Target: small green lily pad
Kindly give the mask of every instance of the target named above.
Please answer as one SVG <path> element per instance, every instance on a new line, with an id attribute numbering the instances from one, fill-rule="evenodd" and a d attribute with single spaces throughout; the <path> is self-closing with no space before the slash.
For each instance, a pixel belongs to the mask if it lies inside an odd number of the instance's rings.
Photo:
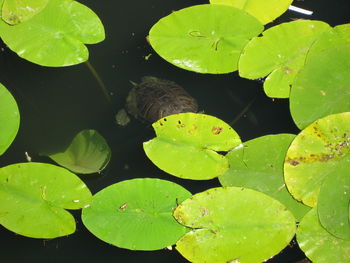
<path id="1" fill-rule="evenodd" d="M 263 26 L 256 18 L 241 10 L 233 7 L 222 5 L 212 5 L 206 4 L 189 7 L 174 12 L 158 21 L 151 29 L 149 33 L 149 41 L 154 50 L 163 58 L 174 65 L 184 69 L 201 73 L 228 73 L 237 70 L 238 60 L 241 52 L 243 48 L 252 37 L 256 36 L 263 31 Z"/>
<path id="2" fill-rule="evenodd" d="M 337 168 L 334 172 L 334 174 L 329 174 L 322 184 L 318 199 L 318 214 L 321 225 L 330 233 L 339 238 L 345 239 L 350 241 L 350 228 L 349 215 L 350 193 L 350 156 L 349 156 L 338 163 Z"/>
<path id="3" fill-rule="evenodd" d="M 266 24 L 272 21 L 276 18 L 283 14 L 288 8 L 293 1 L 294 0 L 263 0 L 265 1 L 257 0 L 210 0 L 210 4 L 220 4 L 229 5 L 243 10 L 255 17 L 263 24 Z"/>
<path id="4" fill-rule="evenodd" d="M 20 0 L 22 1 L 14 0 L 3 0 L 2 11 L 2 19 L 7 23 L 11 25 L 15 25 L 26 21 L 30 19 L 38 13 L 43 9 L 44 9 L 48 2 L 48 0 Z"/>
<path id="5" fill-rule="evenodd" d="M 338 166 L 343 159 L 348 159 L 350 155 L 350 112 L 331 115 L 316 121 L 303 130 L 295 139 L 288 150 L 284 166 L 284 174 L 287 187 L 293 197 L 312 207 L 316 205 L 320 188 L 323 182 L 327 176 L 331 176 L 337 173 Z"/>
<path id="6" fill-rule="evenodd" d="M 15 100 L 9 91 L 0 83 L 0 124 L 1 122 L 0 129 L 0 156 L 6 151 L 13 141 L 17 134 L 19 128 L 20 120 L 20 116 L 17 104 Z"/>
<path id="7" fill-rule="evenodd" d="M 75 218 L 64 209 L 79 209 L 89 204 L 92 196 L 86 185 L 74 174 L 63 168 L 48 164 L 30 162 L 32 163 L 19 163 L 0 168 L 0 224 L 6 228 L 18 234 L 29 237 L 38 238 L 53 238 L 68 235 L 75 231 Z"/>
<path id="8" fill-rule="evenodd" d="M 111 185 L 94 195 L 91 206 L 83 209 L 82 216 L 83 223 L 88 229 L 92 233 L 101 240 L 119 247 L 134 250 L 154 250 L 161 249 L 174 244 L 178 239 L 186 233 L 188 229 L 180 224 L 173 218 L 172 214 L 178 203 L 191 196 L 191 193 L 179 185 L 165 180 L 145 178 L 146 179 L 136 179 L 124 181 Z"/>
<path id="9" fill-rule="evenodd" d="M 288 134 L 279 134 L 277 135 L 269 135 L 257 138 L 244 143 L 242 147 L 238 147 L 229 152 L 226 156 L 228 158 L 230 166 L 229 170 L 219 177 L 220 183 L 224 186 L 233 186 L 250 188 L 264 193 L 276 199 L 286 206 L 294 215 L 298 221 L 311 209 L 293 198 L 286 188 L 283 175 L 283 166 L 286 153 L 290 144 L 296 135 Z"/>
<path id="10" fill-rule="evenodd" d="M 350 241 L 341 239 L 334 236 L 327 232 L 319 223 L 317 212 L 317 208 L 315 207 L 304 217 L 299 226 L 297 232 L 297 239 L 299 246 L 304 252 L 309 259 L 316 263 L 331 263 L 329 262 L 345 263 L 350 262 Z"/>
<path id="11" fill-rule="evenodd" d="M 239 73 L 241 77 L 252 79 L 262 78 L 268 76 L 264 83 L 264 89 L 267 96 L 279 98 L 288 98 L 290 93 L 290 87 L 296 75 L 304 64 L 307 53 L 315 39 L 323 32 L 331 28 L 329 25 L 320 21 L 302 20 L 298 20 L 274 26 L 263 32 L 263 36 L 253 38 L 245 47 L 239 61 Z"/>
<path id="12" fill-rule="evenodd" d="M 84 44 L 93 44 L 101 41 L 105 38 L 103 25 L 95 13 L 87 7 L 75 1 L 69 0 L 50 0 L 44 9 L 29 20 L 14 26 L 8 24 L 0 19 L 0 36 L 7 46 L 21 57 L 39 65 L 55 67 L 67 66 L 77 64 L 88 60 L 88 50 Z M 0 0 L 0 6 L 2 6 L 4 0 Z"/>
<path id="13" fill-rule="evenodd" d="M 49 155 L 50 158 L 60 165 L 74 172 L 82 174 L 86 174 L 99 172 L 105 168 L 109 162 L 111 157 L 111 150 L 108 145 L 105 139 L 95 130 L 82 130 L 75 136 L 70 144 L 64 152 Z"/>
<path id="14" fill-rule="evenodd" d="M 336 45 L 323 51 L 313 55 L 307 62 L 304 67 L 297 76 L 293 85 L 290 97 L 290 110 L 294 121 L 301 130 L 316 120 L 331 114 L 350 111 L 350 95 L 349 91 L 350 83 L 350 76 L 349 72 L 350 64 L 350 44 L 345 45 Z"/>
<path id="15" fill-rule="evenodd" d="M 182 113 L 172 115 L 161 119 L 153 124 L 157 137 L 149 141 L 144 143 L 144 150 L 149 159 L 157 166 L 166 172 L 178 177 L 196 180 L 202 180 L 211 179 L 220 175 L 228 169 L 228 160 L 222 155 L 215 151 L 227 151 L 235 147 L 241 143 L 239 136 L 228 124 L 219 119 L 209 115 L 193 113 Z"/>
<path id="16" fill-rule="evenodd" d="M 284 207 L 280 202 L 260 192 L 250 189 L 235 187 L 228 187 L 224 188 L 214 188 L 195 195 L 181 203 L 174 212 L 174 216 L 181 223 L 193 229 L 182 237 L 176 244 L 176 249 L 187 259 L 192 262 L 202 263 L 237 262 L 255 262 L 259 263 L 267 260 L 281 251 L 291 240 L 295 233 L 295 220 L 291 212 Z"/>

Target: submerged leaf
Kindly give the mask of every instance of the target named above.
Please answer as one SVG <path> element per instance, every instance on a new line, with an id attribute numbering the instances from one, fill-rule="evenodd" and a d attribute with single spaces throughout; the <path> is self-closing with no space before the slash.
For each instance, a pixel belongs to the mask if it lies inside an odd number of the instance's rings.
<path id="1" fill-rule="evenodd" d="M 0 83 L 0 124 L 1 122 L 0 129 L 0 156 L 4 153 L 11 144 L 16 136 L 19 128 L 20 120 L 20 116 L 17 104 L 15 100 L 9 91 Z"/>
<path id="2" fill-rule="evenodd" d="M 64 152 L 49 155 L 50 158 L 60 165 L 74 172 L 82 174 L 86 174 L 99 172 L 105 168 L 109 162 L 111 157 L 111 151 L 105 139 L 95 130 L 82 130 L 74 137 L 71 143 Z"/>
<path id="3" fill-rule="evenodd" d="M 178 177 L 196 180 L 201 180 L 210 179 L 220 175 L 228 169 L 228 162 L 226 158 L 215 151 L 228 151 L 241 143 L 239 136 L 228 124 L 219 119 L 209 115 L 193 113 L 182 113 L 180 114 L 175 114 L 159 120 L 153 124 L 157 137 L 149 141 L 144 143 L 144 149 L 149 159 L 157 166 L 168 173 Z"/>
<path id="4" fill-rule="evenodd" d="M 192 262 L 200 263 L 253 262 L 259 263 L 268 259 L 278 253 L 288 244 L 295 234 L 295 220 L 291 212 L 284 207 L 280 202 L 262 193 L 249 189 L 237 187 L 228 187 L 224 188 L 214 188 L 195 195 L 181 203 L 174 212 L 174 216 L 181 223 L 193 229 L 189 232 L 176 243 L 176 249 L 187 259 Z"/>
<path id="5" fill-rule="evenodd" d="M 145 178 L 146 179 L 136 179 L 119 182 L 104 189 L 93 196 L 93 200 L 91 206 L 83 209 L 82 218 L 84 225 L 97 237 L 106 242 L 116 246 L 133 250 L 155 250 L 164 248 L 173 244 L 188 231 L 173 218 L 172 213 L 178 203 L 190 197 L 191 193 L 179 185 L 165 180 Z"/>
<path id="6" fill-rule="evenodd" d="M 257 0 L 210 0 L 210 4 L 220 4 L 229 5 L 243 10 L 255 17 L 263 24 L 267 24 L 275 19 L 285 12 L 293 1 L 294 0 L 263 0 L 265 1 Z"/>
<path id="7" fill-rule="evenodd" d="M 295 139 L 288 150 L 284 166 L 284 171 L 285 181 L 288 189 L 293 196 L 307 205 L 314 207 L 316 205 L 320 188 L 323 182 L 327 177 L 338 173 L 339 165 L 345 159 L 349 160 L 350 156 L 350 112 L 345 113 L 335 114 L 318 120 L 303 130 Z"/>
<path id="8" fill-rule="evenodd" d="M 88 60 L 88 50 L 84 44 L 91 44 L 99 42 L 104 39 L 104 29 L 102 23 L 94 12 L 87 7 L 75 1 L 67 0 L 50 0 L 45 8 L 39 13 L 27 21 L 14 26 L 9 25 L 0 19 L 0 36 L 7 46 L 21 57 L 39 65 L 55 67 L 74 65 Z M 0 0 L 0 5 L 2 5 L 4 0 Z"/>
<path id="9" fill-rule="evenodd" d="M 0 168 L 0 224 L 6 228 L 20 235 L 36 238 L 53 238 L 68 235 L 75 231 L 75 221 L 73 216 L 64 209 L 79 209 L 89 204 L 91 200 L 91 193 L 84 183 L 75 175 L 63 168 L 48 164 L 31 162 L 15 164 Z"/>
<path id="10" fill-rule="evenodd" d="M 207 5 L 194 6 L 174 12 L 158 21 L 151 29 L 149 33 L 149 40 L 151 45 L 160 56 L 169 62 L 179 67 L 184 69 L 201 73 L 227 73 L 237 70 L 238 59 L 243 48 L 251 38 L 262 32 L 263 27 L 257 19 L 243 11 L 233 7 L 221 5 Z"/>

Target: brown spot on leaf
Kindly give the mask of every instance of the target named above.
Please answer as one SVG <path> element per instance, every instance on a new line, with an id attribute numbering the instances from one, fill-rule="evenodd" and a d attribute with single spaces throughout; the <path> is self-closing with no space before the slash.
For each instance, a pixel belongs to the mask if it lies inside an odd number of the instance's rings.
<path id="1" fill-rule="evenodd" d="M 223 129 L 222 127 L 214 126 L 211 130 L 214 135 L 217 135 L 221 133 Z"/>

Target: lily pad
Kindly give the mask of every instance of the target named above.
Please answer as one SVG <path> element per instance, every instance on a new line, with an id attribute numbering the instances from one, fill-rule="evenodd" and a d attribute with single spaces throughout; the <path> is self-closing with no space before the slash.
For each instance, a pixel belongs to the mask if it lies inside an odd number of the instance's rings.
<path id="1" fill-rule="evenodd" d="M 318 214 L 321 225 L 330 233 L 339 238 L 350 240 L 349 206 L 350 202 L 350 159 L 349 157 L 340 161 L 334 174 L 329 174 L 322 184 L 319 195 L 318 202 Z"/>
<path id="2" fill-rule="evenodd" d="M 193 113 L 182 113 L 169 116 L 161 119 L 152 125 L 155 130 L 157 137 L 149 141 L 144 143 L 144 150 L 149 159 L 157 166 L 166 172 L 178 177 L 196 180 L 202 180 L 211 179 L 220 175 L 228 169 L 228 160 L 216 151 L 227 151 L 235 147 L 241 143 L 239 136 L 228 124 L 219 119 L 209 115 Z"/>
<path id="3" fill-rule="evenodd" d="M 11 25 L 15 25 L 21 23 L 30 19 L 42 10 L 47 5 L 48 1 L 49 0 L 20 0 L 22 1 L 14 0 L 3 0 L 2 11 L 2 19 L 7 23 Z"/>
<path id="4" fill-rule="evenodd" d="M 0 168 L 0 224 L 6 228 L 18 234 L 29 237 L 38 238 L 53 238 L 68 235 L 75 231 L 75 218 L 64 209 L 79 209 L 89 204 L 91 200 L 91 193 L 84 183 L 74 174 L 63 168 L 48 164 L 30 162 L 32 163 L 19 163 Z"/>
<path id="5" fill-rule="evenodd" d="M 330 29 L 329 25 L 320 21 L 302 20 L 298 20 L 274 26 L 263 32 L 262 36 L 253 38 L 245 47 L 239 61 L 239 73 L 241 77 L 252 79 L 262 78 L 268 76 L 264 83 L 264 89 L 267 96 L 279 98 L 288 98 L 290 93 L 290 86 L 293 82 L 296 75 L 303 66 L 305 61 L 306 56 L 312 44 L 319 35 L 323 32 Z"/>
<path id="6" fill-rule="evenodd" d="M 105 139 L 95 130 L 82 130 L 75 136 L 70 144 L 64 152 L 49 155 L 50 158 L 60 165 L 74 172 L 82 174 L 86 174 L 99 172 L 105 168 L 109 162 L 111 157 L 111 151 Z"/>
<path id="7" fill-rule="evenodd" d="M 4 153 L 11 144 L 16 136 L 19 128 L 20 120 L 20 116 L 17 104 L 15 100 L 9 91 L 0 83 L 0 124 L 1 122 L 0 129 L 0 156 Z"/>
<path id="8" fill-rule="evenodd" d="M 233 186 L 250 188 L 264 193 L 276 199 L 286 206 L 294 215 L 298 221 L 311 209 L 293 198 L 286 188 L 283 175 L 283 166 L 286 153 L 290 144 L 296 135 L 288 134 L 279 134 L 277 135 L 269 135 L 257 138 L 244 143 L 242 147 L 238 147 L 229 152 L 226 156 L 228 158 L 230 166 L 229 170 L 219 177 L 220 183 L 224 186 Z"/>
<path id="9" fill-rule="evenodd" d="M 323 182 L 327 176 L 331 176 L 338 173 L 339 165 L 342 160 L 350 158 L 350 112 L 331 115 L 316 121 L 303 130 L 295 139 L 288 150 L 284 166 L 284 174 L 287 187 L 293 197 L 312 207 L 316 205 L 320 188 Z"/>
<path id="10" fill-rule="evenodd" d="M 229 5 L 243 10 L 255 17 L 263 24 L 266 24 L 272 21 L 276 18 L 283 14 L 288 8 L 293 1 L 294 0 L 263 0 L 265 1 L 257 0 L 210 0 L 210 4 L 220 4 Z"/>
<path id="11" fill-rule="evenodd" d="M 263 26 L 256 18 L 241 10 L 233 7 L 222 5 L 211 5 L 207 4 L 194 6 L 174 12 L 158 21 L 151 29 L 149 33 L 149 41 L 154 50 L 163 58 L 174 65 L 184 69 L 201 73 L 229 73 L 237 70 L 238 60 L 241 52 L 243 48 L 252 37 L 256 36 L 263 31 Z"/>
<path id="12" fill-rule="evenodd" d="M 350 83 L 350 44 L 345 45 L 337 45 L 333 48 L 327 49 L 312 56 L 307 62 L 304 67 L 297 76 L 293 85 L 290 98 L 290 108 L 293 119 L 297 126 L 301 129 L 318 119 L 331 114 L 350 111 L 350 95 L 349 91 Z"/>
<path id="13" fill-rule="evenodd" d="M 297 240 L 300 248 L 304 251 L 306 255 L 312 262 L 323 263 L 335 262 L 344 263 L 350 262 L 350 241 L 341 239 L 334 236 L 327 232 L 319 223 L 317 212 L 317 208 L 313 208 L 303 219 L 300 224 L 297 231 Z"/>
<path id="14" fill-rule="evenodd" d="M 284 207 L 280 202 L 262 193 L 250 189 L 235 187 L 228 187 L 224 188 L 214 188 L 195 195 L 181 203 L 174 212 L 174 216 L 181 223 L 193 229 L 182 237 L 176 244 L 176 249 L 189 261 L 198 263 L 255 262 L 260 263 L 279 253 L 291 240 L 295 233 L 295 220 L 291 212 Z"/>
<path id="15" fill-rule="evenodd" d="M 44 9 L 29 20 L 14 26 L 9 25 L 0 19 L 0 36 L 7 46 L 21 57 L 39 65 L 55 67 L 74 65 L 88 60 L 88 50 L 84 44 L 93 44 L 101 41 L 105 38 L 103 25 L 95 13 L 87 7 L 75 1 L 67 0 L 50 0 Z M 4 0 L 0 0 L 0 5 L 2 5 Z"/>
<path id="16" fill-rule="evenodd" d="M 164 248 L 173 244 L 188 231 L 187 228 L 179 224 L 174 218 L 172 214 L 178 203 L 191 196 L 191 193 L 179 185 L 165 180 L 145 178 L 146 179 L 136 179 L 124 181 L 111 185 L 94 195 L 91 206 L 83 209 L 82 216 L 83 223 L 88 229 L 92 233 L 101 240 L 119 247 L 134 250 L 155 250 Z"/>

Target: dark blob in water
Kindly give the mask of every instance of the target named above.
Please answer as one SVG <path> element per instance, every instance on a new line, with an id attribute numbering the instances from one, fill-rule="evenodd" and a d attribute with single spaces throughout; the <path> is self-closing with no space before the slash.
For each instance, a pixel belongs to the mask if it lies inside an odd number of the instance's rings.
<path id="1" fill-rule="evenodd" d="M 196 100 L 192 97 L 179 85 L 172 81 L 149 76 L 146 76 L 141 79 L 141 83 L 135 85 L 129 93 L 126 102 L 126 108 L 129 113 L 140 120 L 152 123 L 166 116 L 178 113 L 191 112 L 198 112 L 198 105 Z"/>

